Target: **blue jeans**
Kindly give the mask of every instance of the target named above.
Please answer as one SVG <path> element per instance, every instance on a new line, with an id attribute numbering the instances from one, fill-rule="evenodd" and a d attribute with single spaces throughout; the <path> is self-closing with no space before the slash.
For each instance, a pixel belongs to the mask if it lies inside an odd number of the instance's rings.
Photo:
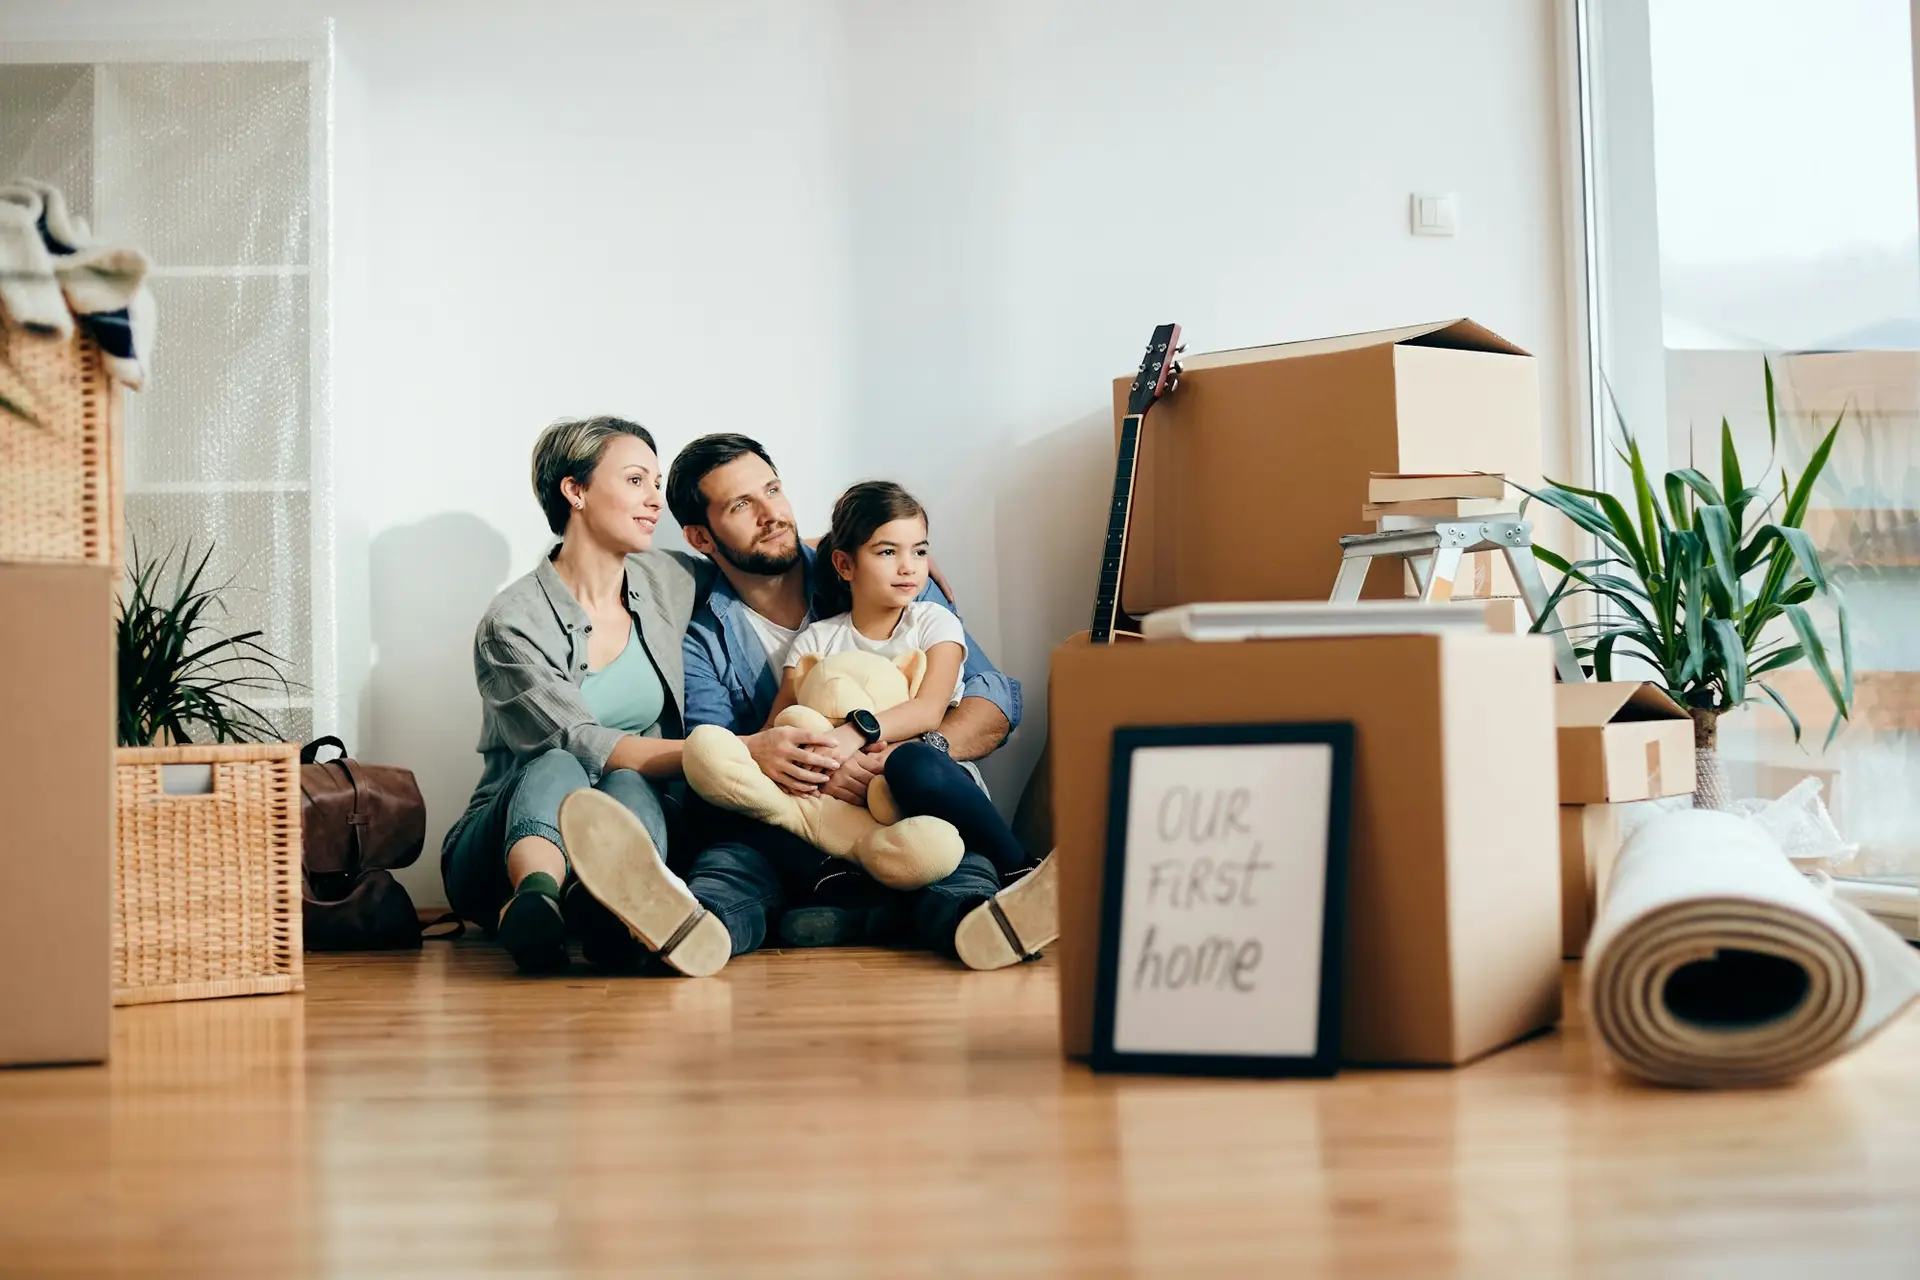
<path id="1" fill-rule="evenodd" d="M 479 811 L 469 816 L 442 853 L 442 875 L 451 908 L 463 918 L 492 929 L 513 889 L 507 874 L 507 853 L 520 839 L 536 834 L 566 851 L 557 823 L 560 805 L 571 792 L 589 787 L 585 768 L 571 753 L 556 747 L 524 762 L 515 776 Z M 663 858 L 669 856 L 670 824 L 662 794 L 651 781 L 633 770 L 615 769 L 604 772 L 595 788 L 615 799 L 641 820 Z"/>
<path id="2" fill-rule="evenodd" d="M 805 906 L 819 881 L 830 871 L 852 866 L 825 854 L 789 832 L 696 802 L 706 846 L 696 860 L 689 882 L 705 906 L 723 919 L 733 938 L 735 955 L 758 948 L 789 906 Z M 949 877 L 921 889 L 903 892 L 872 886 L 875 898 L 900 908 L 889 912 L 905 942 L 951 957 L 955 932 L 962 915 L 996 893 L 1001 884 L 992 862 L 981 853 L 969 851 Z M 699 889 L 702 883 L 728 886 L 725 909 Z"/>

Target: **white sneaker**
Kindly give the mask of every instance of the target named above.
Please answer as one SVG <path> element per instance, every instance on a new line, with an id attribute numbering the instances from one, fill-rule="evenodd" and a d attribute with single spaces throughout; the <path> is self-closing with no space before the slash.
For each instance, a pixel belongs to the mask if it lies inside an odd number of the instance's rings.
<path id="1" fill-rule="evenodd" d="M 961 921 L 955 934 L 955 947 L 961 961 L 974 970 L 1000 969 L 1035 957 L 1059 935 L 1057 873 L 1051 852 L 1035 868 L 968 913 Z"/>
<path id="2" fill-rule="evenodd" d="M 584 889 L 622 921 L 640 942 L 678 971 L 689 976 L 710 976 L 724 967 L 732 953 L 731 937 L 723 923 L 696 900 L 685 882 L 667 868 L 643 823 L 623 805 L 599 791 L 583 789 L 571 793 L 559 807 L 559 828 L 572 870 Z"/>

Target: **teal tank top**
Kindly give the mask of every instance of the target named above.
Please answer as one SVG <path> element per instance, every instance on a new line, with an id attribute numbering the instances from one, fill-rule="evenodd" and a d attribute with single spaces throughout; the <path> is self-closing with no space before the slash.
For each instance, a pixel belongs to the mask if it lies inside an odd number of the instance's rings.
<path id="1" fill-rule="evenodd" d="M 583 699 L 600 724 L 631 734 L 648 734 L 657 727 L 665 702 L 663 686 L 635 626 L 631 624 L 627 645 L 608 666 L 587 674 L 581 685 Z"/>

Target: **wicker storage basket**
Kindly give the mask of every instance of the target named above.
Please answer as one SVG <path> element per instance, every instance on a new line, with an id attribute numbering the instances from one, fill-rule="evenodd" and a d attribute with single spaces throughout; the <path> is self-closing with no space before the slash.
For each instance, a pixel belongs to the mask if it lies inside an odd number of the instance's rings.
<path id="1" fill-rule="evenodd" d="M 83 336 L 62 340 L 29 333 L 0 319 L 0 395 L 33 413 L 35 424 L 0 412 L 0 559 L 89 561 L 117 567 L 121 562 L 122 486 L 120 447 L 122 389 L 107 373 L 99 347 Z"/>
<path id="2" fill-rule="evenodd" d="M 289 991 L 303 989 L 300 877 L 301 840 L 298 749 L 291 744 L 187 745 L 119 749 L 117 756 L 117 830 L 113 967 L 116 1005 Z M 211 791 L 200 794 L 168 794 L 164 768 L 184 765 L 211 766 Z"/>

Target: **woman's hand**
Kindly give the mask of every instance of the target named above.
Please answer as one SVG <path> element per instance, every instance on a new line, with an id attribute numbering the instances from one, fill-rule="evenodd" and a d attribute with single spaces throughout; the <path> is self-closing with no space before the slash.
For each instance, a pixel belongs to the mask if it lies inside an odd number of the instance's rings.
<path id="1" fill-rule="evenodd" d="M 828 753 L 833 737 L 790 726 L 775 726 L 742 738 L 762 772 L 789 793 L 799 795 L 812 794 L 833 775 L 842 760 Z"/>
<path id="2" fill-rule="evenodd" d="M 865 807 L 867 790 L 873 779 L 882 775 L 887 756 L 891 753 L 894 744 L 881 743 L 865 747 L 845 760 L 822 790 L 828 795 L 856 806 Z"/>

